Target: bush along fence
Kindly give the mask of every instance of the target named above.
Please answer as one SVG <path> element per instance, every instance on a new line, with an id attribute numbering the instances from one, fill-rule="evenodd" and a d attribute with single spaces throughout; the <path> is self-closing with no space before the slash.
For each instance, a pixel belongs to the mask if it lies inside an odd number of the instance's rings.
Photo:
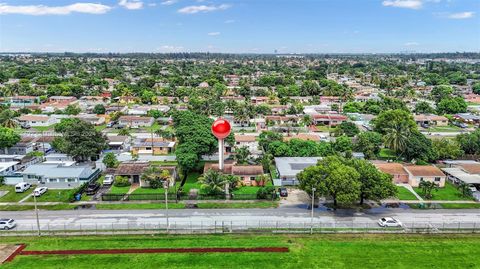
<path id="1" fill-rule="evenodd" d="M 269 195 L 264 195 L 263 193 L 251 194 L 233 194 L 229 197 L 224 194 L 211 195 L 199 194 L 195 195 L 183 194 L 177 194 L 173 193 L 171 194 L 167 194 L 167 198 L 169 201 L 192 200 L 226 200 L 229 198 L 232 200 L 273 200 L 277 199 L 277 193 L 272 193 Z M 102 201 L 131 201 L 154 200 L 165 200 L 165 194 L 125 194 L 112 194 L 106 193 L 101 196 Z"/>

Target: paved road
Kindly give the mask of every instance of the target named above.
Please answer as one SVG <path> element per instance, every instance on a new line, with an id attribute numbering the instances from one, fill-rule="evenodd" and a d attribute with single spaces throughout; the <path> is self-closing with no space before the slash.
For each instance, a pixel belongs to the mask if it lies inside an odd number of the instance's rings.
<path id="1" fill-rule="evenodd" d="M 432 223 L 437 227 L 447 227 L 456 228 L 459 224 L 463 227 L 468 225 L 480 228 L 480 210 L 414 210 L 377 208 L 363 213 L 350 210 L 327 211 L 319 209 L 315 209 L 313 222 L 324 227 L 376 227 L 377 220 L 382 217 L 391 216 L 401 221 L 408 226 L 424 227 L 426 223 Z M 168 211 L 170 225 L 178 227 L 200 227 L 211 227 L 227 223 L 234 225 L 246 227 L 274 227 L 278 225 L 300 227 L 311 224 L 310 212 L 307 208 L 293 207 L 291 208 L 263 209 L 185 209 Z M 54 211 L 40 211 L 40 222 L 43 229 L 102 229 L 143 227 L 147 225 L 153 226 L 166 224 L 166 210 L 84 210 Z M 16 219 L 19 230 L 33 230 L 36 226 L 35 215 L 33 211 L 21 211 L 17 212 L 0 212 L 0 217 L 8 217 Z"/>

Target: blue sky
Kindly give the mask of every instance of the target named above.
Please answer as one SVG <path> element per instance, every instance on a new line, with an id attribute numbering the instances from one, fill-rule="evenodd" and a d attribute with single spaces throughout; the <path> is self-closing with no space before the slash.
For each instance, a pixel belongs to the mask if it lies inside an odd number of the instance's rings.
<path id="1" fill-rule="evenodd" d="M 423 52 L 480 51 L 480 0 L 234 0 L 79 0 L 0 0 L 0 51 L 101 52 L 157 52 L 198 51 L 248 53 L 272 53 L 276 50 L 281 53 L 371 53 L 412 51 Z"/>

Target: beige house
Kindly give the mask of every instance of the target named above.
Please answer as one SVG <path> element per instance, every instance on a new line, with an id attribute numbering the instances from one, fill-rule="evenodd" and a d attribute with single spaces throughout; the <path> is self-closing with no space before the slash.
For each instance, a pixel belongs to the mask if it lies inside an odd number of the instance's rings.
<path id="1" fill-rule="evenodd" d="M 409 184 L 413 187 L 418 187 L 421 181 L 427 181 L 434 182 L 440 187 L 445 187 L 446 176 L 440 169 L 435 166 L 431 165 L 410 165 L 408 166 L 404 166 L 405 171 L 409 174 Z"/>
<path id="2" fill-rule="evenodd" d="M 447 118 L 443 116 L 431 115 L 421 114 L 419 115 L 415 115 L 414 118 L 415 122 L 420 126 L 422 125 L 437 126 L 447 126 L 448 124 L 448 118 Z"/>

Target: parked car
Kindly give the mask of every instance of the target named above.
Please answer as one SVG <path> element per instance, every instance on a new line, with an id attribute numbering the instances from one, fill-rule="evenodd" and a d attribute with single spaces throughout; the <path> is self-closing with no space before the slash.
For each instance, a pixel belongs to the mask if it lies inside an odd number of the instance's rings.
<path id="1" fill-rule="evenodd" d="M 117 123 L 114 121 L 112 121 L 108 123 L 107 122 L 106 127 L 110 128 L 115 127 L 113 126 Z"/>
<path id="2" fill-rule="evenodd" d="M 421 127 L 427 129 L 429 128 L 429 124 L 425 123 L 421 123 Z"/>
<path id="3" fill-rule="evenodd" d="M 106 175 L 103 181 L 103 185 L 112 185 L 114 181 L 114 176 L 112 175 Z"/>
<path id="4" fill-rule="evenodd" d="M 280 197 L 288 197 L 288 192 L 286 188 L 279 188 L 278 192 L 279 190 Z"/>
<path id="5" fill-rule="evenodd" d="M 458 127 L 463 128 L 463 129 L 468 127 L 468 125 L 464 123 L 456 121 L 457 122 L 453 122 L 453 126 L 454 125 Z"/>
<path id="6" fill-rule="evenodd" d="M 94 183 L 89 183 L 88 187 L 87 185 L 86 194 L 89 195 L 94 195 L 100 187 L 100 184 L 97 182 L 92 182 Z"/>
<path id="7" fill-rule="evenodd" d="M 30 188 L 31 186 L 31 184 L 26 182 L 21 182 L 15 185 L 15 191 L 16 193 L 20 193 L 24 192 Z"/>
<path id="8" fill-rule="evenodd" d="M 472 193 L 473 193 L 478 191 L 476 187 L 473 185 L 469 185 L 469 188 Z"/>
<path id="9" fill-rule="evenodd" d="M 33 192 L 33 194 L 35 197 L 39 197 L 48 191 L 48 188 L 46 187 L 37 187 Z"/>
<path id="10" fill-rule="evenodd" d="M 7 230 L 12 229 L 17 226 L 15 220 L 11 219 L 0 219 L 0 229 Z"/>
<path id="11" fill-rule="evenodd" d="M 379 218 L 378 224 L 382 227 L 401 227 L 402 225 L 403 224 L 399 221 L 391 217 L 385 217 L 380 219 Z"/>

